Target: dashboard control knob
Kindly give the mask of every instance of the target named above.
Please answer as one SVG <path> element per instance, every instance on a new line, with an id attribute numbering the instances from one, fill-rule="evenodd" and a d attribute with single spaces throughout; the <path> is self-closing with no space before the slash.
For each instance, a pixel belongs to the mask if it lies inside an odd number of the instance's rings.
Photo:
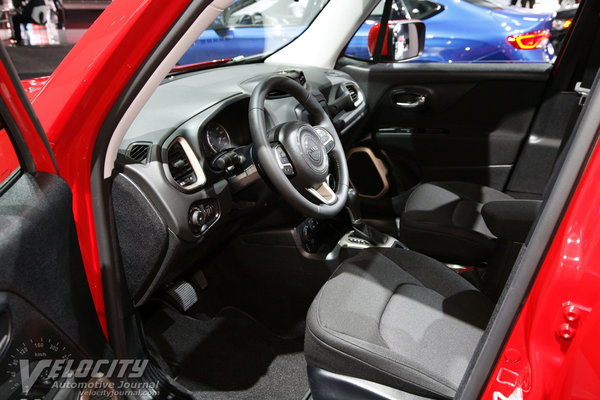
<path id="1" fill-rule="evenodd" d="M 208 216 L 206 210 L 202 207 L 193 207 L 190 213 L 190 223 L 198 227 L 202 227 L 206 222 L 208 220 Z"/>
<path id="2" fill-rule="evenodd" d="M 234 151 L 227 151 L 220 154 L 215 157 L 210 165 L 216 170 L 225 170 L 230 167 L 236 165 L 243 163 L 244 157 Z"/>
<path id="3" fill-rule="evenodd" d="M 218 200 L 214 199 L 203 199 L 192 204 L 188 212 L 188 221 L 190 229 L 194 235 L 198 236 L 203 234 L 220 219 L 220 209 Z"/>

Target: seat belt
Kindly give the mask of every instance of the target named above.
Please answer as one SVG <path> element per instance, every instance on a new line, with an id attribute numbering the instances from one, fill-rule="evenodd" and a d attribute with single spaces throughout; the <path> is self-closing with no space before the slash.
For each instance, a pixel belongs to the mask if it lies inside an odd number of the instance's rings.
<path id="1" fill-rule="evenodd" d="M 575 84 L 575 92 L 581 95 L 579 105 L 583 106 L 587 97 L 589 93 L 600 64 L 600 52 L 596 51 L 591 54 L 589 58 L 581 81 Z M 600 30 L 599 28 L 594 43 L 600 43 Z"/>
<path id="2" fill-rule="evenodd" d="M 600 51 L 592 51 L 588 58 L 581 80 L 575 84 L 574 91 L 576 93 L 580 96 L 577 110 L 576 111 L 575 117 L 570 125 L 570 129 L 567 131 L 562 140 L 559 149 L 559 155 L 557 158 L 556 162 L 560 156 L 575 127 L 576 122 L 590 92 L 590 89 L 598 73 L 600 66 Z M 596 45 L 600 45 L 600 29 L 597 28 L 593 43 Z"/>
<path id="3" fill-rule="evenodd" d="M 516 197 L 531 198 L 540 198 L 545 193 L 550 179 L 560 162 L 564 149 L 570 138 L 600 66 L 600 51 L 591 51 L 586 61 L 585 67 L 581 73 L 581 81 L 576 82 L 571 92 L 558 92 L 545 100 L 535 118 L 534 123 L 528 135 L 528 141 L 522 150 L 514 170 L 506 188 L 506 192 Z M 543 160 L 538 154 L 541 150 L 549 159 L 548 150 L 535 149 L 536 145 L 529 143 L 532 136 L 539 136 L 539 132 L 543 132 L 545 140 L 560 139 L 560 143 L 555 153 L 552 157 L 551 168 L 546 167 L 538 160 Z M 600 44 L 600 29 L 596 29 L 593 44 Z M 599 48 L 593 45 L 592 49 Z"/>
<path id="4" fill-rule="evenodd" d="M 566 158 L 569 149 L 575 137 L 572 133 L 577 129 L 577 123 L 575 123 L 571 132 L 566 136 L 564 140 L 561 144 L 561 150 L 553 166 L 552 170 L 552 174 L 545 187 L 544 192 L 545 193 L 553 187 L 555 182 L 558 177 L 558 172 L 562 167 Z M 590 91 L 588 88 L 586 93 L 582 93 L 580 103 L 583 104 L 585 103 L 585 99 Z M 594 79 L 600 79 L 600 73 L 599 71 Z M 581 103 L 582 99 L 584 103 Z M 580 109 L 584 108 L 582 106 Z"/>
<path id="5" fill-rule="evenodd" d="M 590 91 L 590 89 L 588 88 L 583 87 L 583 83 L 581 82 L 577 82 L 574 91 L 580 95 L 579 106 L 582 107 L 585 103 L 585 102 Z"/>

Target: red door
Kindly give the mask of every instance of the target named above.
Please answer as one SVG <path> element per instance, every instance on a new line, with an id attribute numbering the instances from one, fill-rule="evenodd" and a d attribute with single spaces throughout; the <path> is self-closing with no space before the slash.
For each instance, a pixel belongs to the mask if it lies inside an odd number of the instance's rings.
<path id="1" fill-rule="evenodd" d="M 86 278 L 78 243 L 73 216 L 71 190 L 65 181 L 58 175 L 49 144 L 26 96 L 4 48 L 0 48 L 0 258 L 0 390 L 3 398 L 41 398 L 47 395 L 57 396 L 66 391 L 53 384 L 63 382 L 58 373 L 54 374 L 46 367 L 66 361 L 95 360 L 106 354 L 107 345 L 98 320 Z"/>

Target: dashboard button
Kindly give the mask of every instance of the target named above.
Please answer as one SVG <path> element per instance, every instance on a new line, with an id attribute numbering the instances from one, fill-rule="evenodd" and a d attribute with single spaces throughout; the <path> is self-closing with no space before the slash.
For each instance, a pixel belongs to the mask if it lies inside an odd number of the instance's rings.
<path id="1" fill-rule="evenodd" d="M 335 144 L 334 140 L 332 135 L 323 128 L 319 127 L 315 127 L 315 131 L 323 145 L 324 145 L 327 152 L 331 151 L 334 148 Z"/>
<path id="2" fill-rule="evenodd" d="M 290 162 L 288 157 L 284 149 L 280 146 L 279 145 L 276 149 L 279 159 L 280 160 L 282 164 L 289 164 Z"/>
<path id="3" fill-rule="evenodd" d="M 293 176 L 294 174 L 294 170 L 292 166 L 288 164 L 289 165 L 284 165 L 282 169 L 283 169 L 284 174 L 287 176 Z"/>

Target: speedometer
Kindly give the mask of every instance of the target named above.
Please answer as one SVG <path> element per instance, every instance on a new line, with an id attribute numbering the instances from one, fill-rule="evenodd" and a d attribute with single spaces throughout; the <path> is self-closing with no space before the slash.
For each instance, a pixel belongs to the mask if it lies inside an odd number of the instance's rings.
<path id="1" fill-rule="evenodd" d="M 220 124 L 215 122 L 211 122 L 206 125 L 204 132 L 205 132 L 205 139 L 207 144 L 212 151 L 216 153 L 231 147 L 231 142 L 229 134 L 225 128 Z"/>

